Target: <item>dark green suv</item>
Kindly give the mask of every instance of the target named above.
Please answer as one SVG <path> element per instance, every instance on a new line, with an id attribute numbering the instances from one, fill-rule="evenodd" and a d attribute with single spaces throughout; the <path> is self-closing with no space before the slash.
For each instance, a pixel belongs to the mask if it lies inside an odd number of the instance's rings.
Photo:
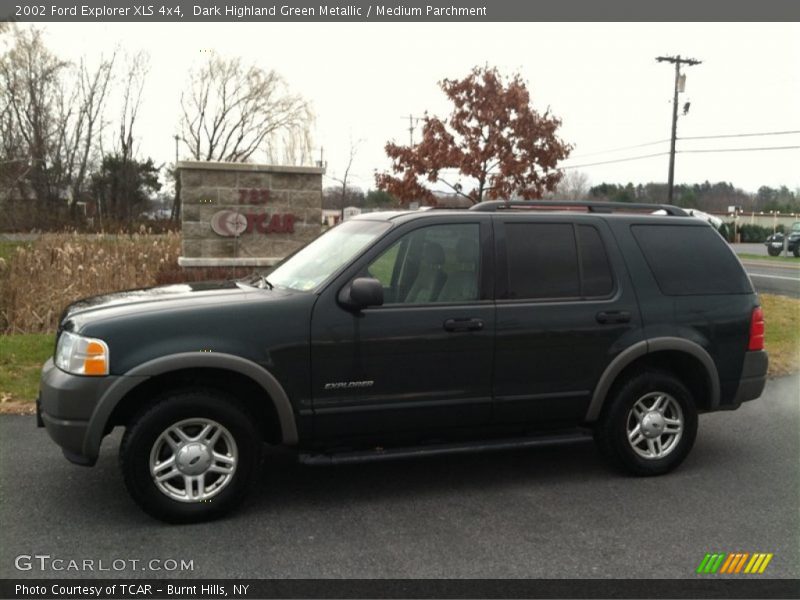
<path id="1" fill-rule="evenodd" d="M 711 226 L 670 206 L 488 201 L 468 210 L 366 214 L 333 228 L 269 272 L 247 280 L 164 286 L 91 298 L 69 305 L 61 319 L 54 356 L 43 368 L 39 406 L 40 422 L 73 463 L 94 465 L 104 436 L 117 425 L 126 428 L 119 454 L 125 482 L 134 499 L 151 515 L 173 522 L 216 518 L 241 500 L 256 474 L 264 443 L 293 447 L 302 463 L 323 464 L 538 445 L 581 439 L 593 434 L 602 452 L 629 473 L 652 476 L 673 470 L 689 453 L 697 433 L 698 413 L 734 409 L 762 394 L 767 370 L 762 312 L 748 276 L 723 239 Z"/>

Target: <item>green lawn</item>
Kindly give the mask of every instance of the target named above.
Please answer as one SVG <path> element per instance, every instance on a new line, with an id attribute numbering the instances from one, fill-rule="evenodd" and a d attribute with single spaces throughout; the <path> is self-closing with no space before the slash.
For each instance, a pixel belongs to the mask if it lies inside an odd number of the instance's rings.
<path id="1" fill-rule="evenodd" d="M 35 400 L 38 392 L 38 384 L 42 364 L 53 354 L 54 334 L 16 334 L 14 335 L 0 335 L 0 402 L 20 401 L 31 402 Z"/>
<path id="2" fill-rule="evenodd" d="M 741 259 L 760 260 L 776 262 L 783 262 L 792 263 L 800 266 L 800 258 L 796 258 L 790 252 L 789 256 L 776 256 L 778 257 L 769 256 L 766 252 L 763 254 L 756 254 L 746 253 L 738 254 L 739 258 Z"/>

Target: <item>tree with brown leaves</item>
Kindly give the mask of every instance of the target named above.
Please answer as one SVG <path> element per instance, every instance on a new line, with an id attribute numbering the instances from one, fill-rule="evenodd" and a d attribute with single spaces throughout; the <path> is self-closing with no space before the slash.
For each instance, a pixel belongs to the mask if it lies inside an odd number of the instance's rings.
<path id="1" fill-rule="evenodd" d="M 562 122 L 547 110 L 543 115 L 532 108 L 526 84 L 518 73 L 506 81 L 495 68 L 474 68 L 468 76 L 460 80 L 445 79 L 438 84 L 455 106 L 448 120 L 426 115 L 423 120 L 422 141 L 412 146 L 403 146 L 388 142 L 384 150 L 392 161 L 391 173 L 376 174 L 376 185 L 404 202 L 425 201 L 436 204 L 434 194 L 423 183 L 440 183 L 474 203 L 490 199 L 507 199 L 513 196 L 528 199 L 540 198 L 544 192 L 553 190 L 563 175 L 556 164 L 567 157 L 572 147 L 555 135 Z"/>

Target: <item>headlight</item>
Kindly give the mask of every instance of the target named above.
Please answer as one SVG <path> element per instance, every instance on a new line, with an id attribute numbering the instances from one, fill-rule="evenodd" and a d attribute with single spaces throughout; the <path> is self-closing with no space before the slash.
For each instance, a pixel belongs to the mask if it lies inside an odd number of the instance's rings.
<path id="1" fill-rule="evenodd" d="M 101 376 L 109 374 L 109 350 L 107 344 L 99 339 L 85 337 L 65 331 L 61 335 L 57 344 L 55 359 L 56 366 L 67 372 L 78 375 Z"/>

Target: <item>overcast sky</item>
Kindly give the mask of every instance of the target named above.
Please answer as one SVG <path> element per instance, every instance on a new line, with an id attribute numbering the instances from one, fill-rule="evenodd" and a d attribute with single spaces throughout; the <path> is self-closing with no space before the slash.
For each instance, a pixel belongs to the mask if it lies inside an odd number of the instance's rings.
<path id="1" fill-rule="evenodd" d="M 61 56 L 77 59 L 84 55 L 96 60 L 101 52 L 110 53 L 116 45 L 129 52 L 146 49 L 152 58 L 138 130 L 141 154 L 159 161 L 173 161 L 181 91 L 192 65 L 201 62 L 210 48 L 221 55 L 238 56 L 283 75 L 293 90 L 311 101 L 315 112 L 314 145 L 324 147 L 329 173 L 338 174 L 345 168 L 350 141 L 362 140 L 353 169 L 353 183 L 365 188 L 373 187 L 373 171 L 389 167 L 382 148 L 388 139 L 408 143 L 408 114 L 447 114 L 449 106 L 436 84 L 441 78 L 463 78 L 474 65 L 490 64 L 507 73 L 519 71 L 528 83 L 535 109 L 542 111 L 548 107 L 563 120 L 561 136 L 576 147 L 566 165 L 580 165 L 668 151 L 668 142 L 615 152 L 610 150 L 669 139 L 674 69 L 655 61 L 656 55 L 679 54 L 703 60 L 703 64 L 686 69 L 686 90 L 679 103 L 692 102 L 688 115 L 679 119 L 678 137 L 800 130 L 800 24 L 631 24 L 571 23 L 456 24 L 318 23 L 120 24 L 67 23 L 46 25 L 48 45 Z M 800 149 L 775 151 L 678 154 L 676 161 L 676 183 L 728 181 L 751 192 L 764 185 L 800 188 Z M 635 161 L 581 168 L 593 183 L 667 181 L 667 155 Z M 800 134 L 677 142 L 679 150 L 787 146 L 800 146 Z"/>

